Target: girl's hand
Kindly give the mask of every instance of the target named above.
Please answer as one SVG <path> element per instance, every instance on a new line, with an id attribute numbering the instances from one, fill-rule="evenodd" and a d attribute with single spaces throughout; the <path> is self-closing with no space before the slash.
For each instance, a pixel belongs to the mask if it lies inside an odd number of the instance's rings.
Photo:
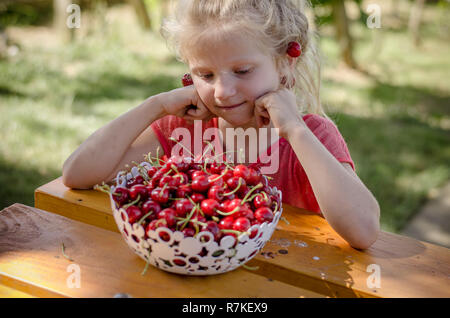
<path id="1" fill-rule="evenodd" d="M 179 88 L 160 94 L 159 98 L 163 108 L 164 113 L 168 115 L 173 115 L 185 119 L 188 123 L 192 124 L 194 120 L 199 120 L 208 121 L 214 117 L 214 116 L 204 104 L 201 100 L 194 86 L 190 85 L 185 87 Z"/>
<path id="2" fill-rule="evenodd" d="M 278 133 L 281 137 L 285 138 L 293 127 L 300 125 L 306 126 L 300 114 L 296 104 L 296 98 L 293 92 L 285 88 L 281 88 L 276 91 L 267 93 L 255 100 L 255 106 L 254 111 L 256 118 L 258 128 L 268 126 L 272 120 L 274 127 L 279 129 Z"/>

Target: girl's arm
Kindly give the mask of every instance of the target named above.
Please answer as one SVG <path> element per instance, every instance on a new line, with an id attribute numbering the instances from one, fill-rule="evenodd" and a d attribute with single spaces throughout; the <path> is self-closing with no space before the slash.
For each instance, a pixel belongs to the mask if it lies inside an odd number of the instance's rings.
<path id="1" fill-rule="evenodd" d="M 314 135 L 305 124 L 292 127 L 286 137 L 298 158 L 307 175 L 322 213 L 334 230 L 340 235 L 354 248 L 365 249 L 369 247 L 376 241 L 380 228 L 379 218 L 380 214 L 380 208 L 376 199 L 350 167 L 347 168 L 336 159 Z"/>
<path id="2" fill-rule="evenodd" d="M 103 181 L 107 182 L 120 170 L 124 169 L 124 164 L 134 160 L 138 162 L 142 161 L 144 154 L 150 152 L 154 153 L 159 143 L 152 131 L 150 124 L 154 121 L 164 116 L 165 112 L 159 100 L 158 94 L 149 98 L 139 105 L 112 121 L 95 132 L 76 149 L 64 163 L 62 176 L 64 184 L 70 188 L 87 189 Z"/>
<path id="3" fill-rule="evenodd" d="M 268 119 L 273 122 L 275 128 L 279 128 L 279 135 L 288 140 L 307 175 L 322 213 L 334 230 L 340 235 L 354 248 L 365 249 L 369 247 L 376 241 L 380 228 L 379 220 L 380 210 L 378 202 L 355 173 L 346 169 L 327 149 L 316 137 L 307 126 L 300 115 L 296 103 L 296 98 L 292 91 L 283 88 L 273 92 L 269 92 L 255 101 L 255 113 L 257 121 L 259 127 L 263 126 L 264 119 Z"/>
<path id="4" fill-rule="evenodd" d="M 158 146 L 162 149 L 159 142 L 150 126 L 154 121 L 167 115 L 173 115 L 184 118 L 188 123 L 197 120 L 209 120 L 212 115 L 200 99 L 193 85 L 152 96 L 143 102 L 143 103 L 117 118 L 95 132 L 85 141 L 75 151 L 65 162 L 63 166 L 63 183 L 70 188 L 88 189 L 103 181 L 108 182 L 126 165 L 133 161 L 140 162 L 144 159 L 143 156 L 149 152 L 155 154 Z M 197 106 L 193 109 L 189 109 L 191 105 Z"/>

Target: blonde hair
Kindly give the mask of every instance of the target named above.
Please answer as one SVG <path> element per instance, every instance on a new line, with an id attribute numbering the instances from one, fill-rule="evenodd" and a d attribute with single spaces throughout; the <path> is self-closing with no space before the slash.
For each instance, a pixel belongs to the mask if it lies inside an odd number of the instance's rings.
<path id="1" fill-rule="evenodd" d="M 277 68 L 285 73 L 286 78 L 285 82 L 286 87 L 293 89 L 297 97 L 297 104 L 301 113 L 314 113 L 328 118 L 323 109 L 320 100 L 320 59 L 307 18 L 303 12 L 309 4 L 301 0 L 179 0 L 174 17 L 164 20 L 161 29 L 161 34 L 176 51 L 177 58 L 187 64 L 189 54 L 205 36 L 223 36 L 237 31 L 241 34 L 251 36 L 252 39 L 256 39 L 261 49 L 272 55 Z M 289 67 L 289 61 L 286 55 L 287 46 L 290 41 L 296 41 L 300 43 L 302 48 L 302 55 L 297 59 L 297 63 L 293 71 Z"/>

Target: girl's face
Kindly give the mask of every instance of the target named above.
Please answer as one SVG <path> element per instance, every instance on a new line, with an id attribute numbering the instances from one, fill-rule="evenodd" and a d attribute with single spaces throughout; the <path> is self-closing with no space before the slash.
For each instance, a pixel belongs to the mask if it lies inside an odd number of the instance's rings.
<path id="1" fill-rule="evenodd" d="M 236 37 L 218 40 L 205 43 L 189 58 L 189 66 L 194 83 L 199 96 L 211 113 L 224 119 L 233 126 L 243 126 L 254 125 L 254 103 L 257 98 L 271 91 L 277 90 L 280 85 L 280 75 L 276 68 L 274 61 L 271 57 L 261 52 L 252 40 L 236 34 Z"/>

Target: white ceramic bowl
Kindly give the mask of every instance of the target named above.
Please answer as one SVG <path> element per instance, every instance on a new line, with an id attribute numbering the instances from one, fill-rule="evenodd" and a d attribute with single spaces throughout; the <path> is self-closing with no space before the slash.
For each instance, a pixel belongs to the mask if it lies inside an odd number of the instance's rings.
<path id="1" fill-rule="evenodd" d="M 167 228 L 161 227 L 147 233 L 148 238 L 145 237 L 145 230 L 143 226 L 136 223 L 131 225 L 128 221 L 128 216 L 124 209 L 117 206 L 110 192 L 110 201 L 116 223 L 126 242 L 131 249 L 149 264 L 166 271 L 186 275 L 212 275 L 231 271 L 244 264 L 256 255 L 270 238 L 282 214 L 282 206 L 275 214 L 272 222 L 251 226 L 248 232 L 258 229 L 257 233 L 252 239 L 246 234 L 240 235 L 237 240 L 231 236 L 224 236 L 219 243 L 214 240 L 212 233 L 208 232 L 201 232 L 195 237 L 184 237 L 183 233 L 179 231 L 174 232 Z M 116 179 L 117 186 L 124 186 L 127 181 L 138 174 L 138 169 L 134 166 L 127 175 L 119 173 Z M 163 238 L 170 238 L 166 241 L 161 238 L 160 232 L 168 233 Z M 280 197 L 280 203 L 282 193 L 274 187 Z M 142 166 L 149 164 L 143 161 Z"/>

